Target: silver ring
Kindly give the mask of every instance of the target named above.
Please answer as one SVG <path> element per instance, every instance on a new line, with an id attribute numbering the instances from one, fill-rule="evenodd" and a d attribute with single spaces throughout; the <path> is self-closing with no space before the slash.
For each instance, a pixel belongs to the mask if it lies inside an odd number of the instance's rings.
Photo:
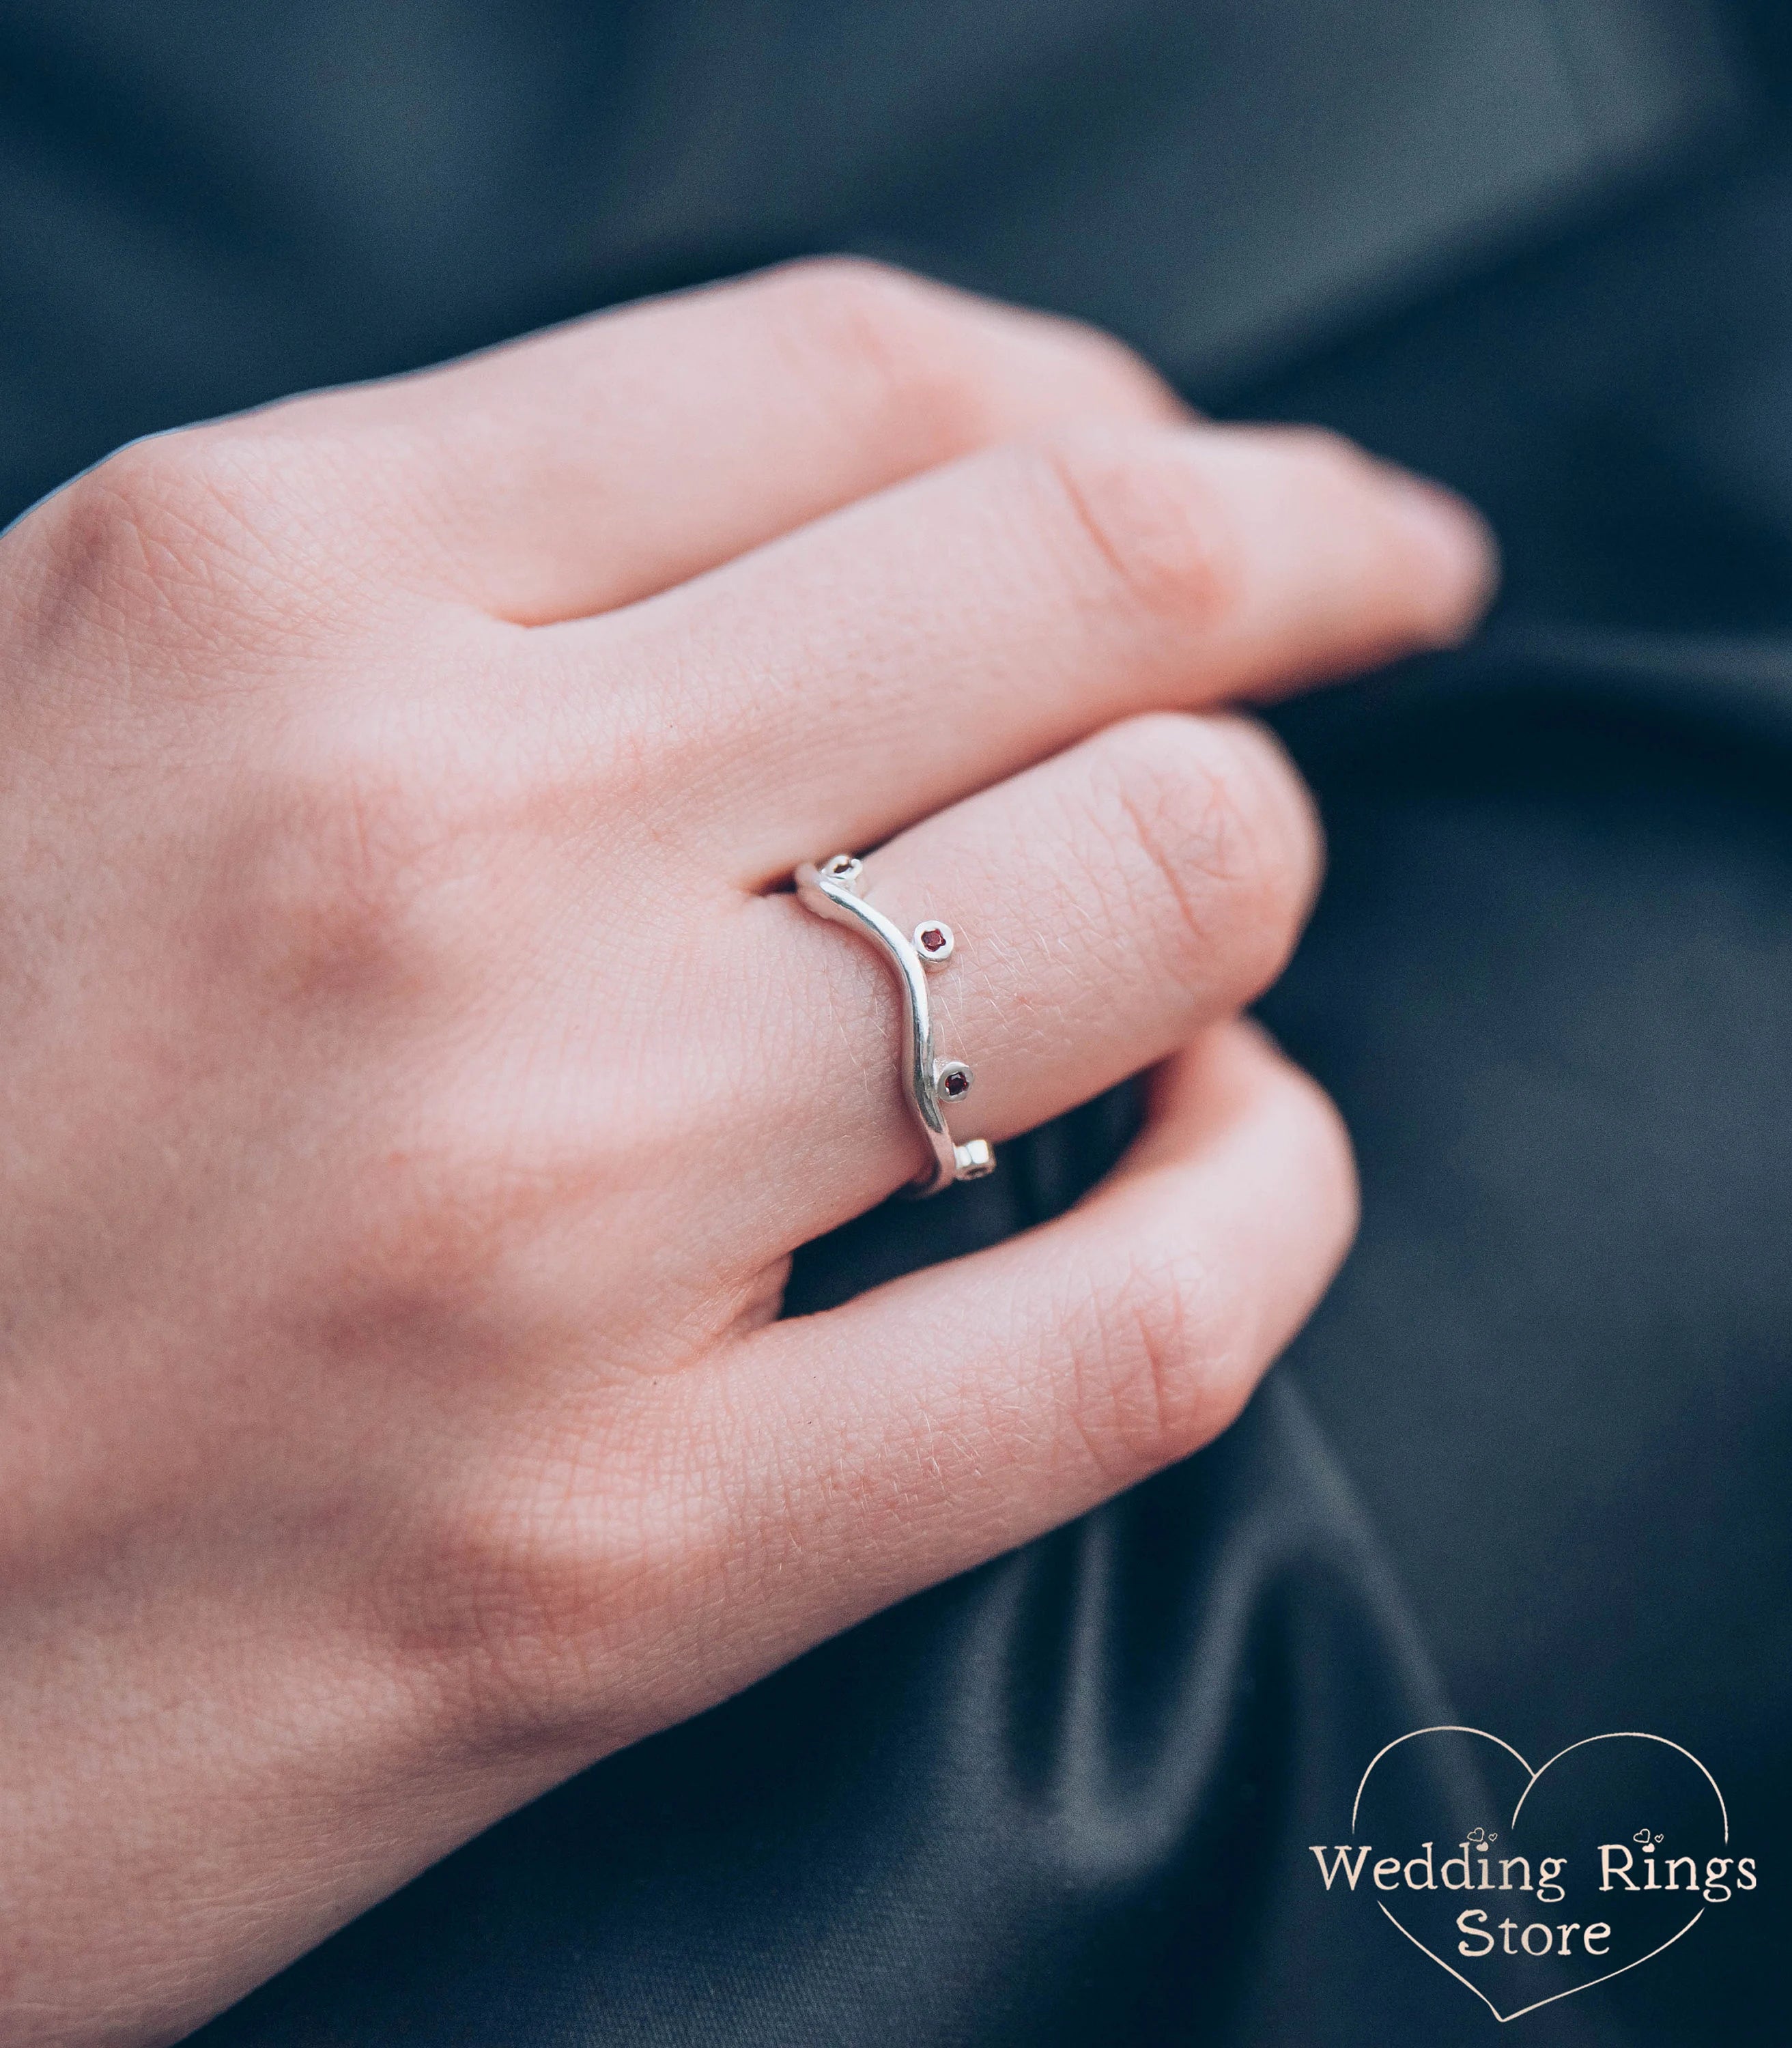
<path id="1" fill-rule="evenodd" d="M 961 1101 L 972 1088 L 972 1070 L 964 1061 L 936 1058 L 926 976 L 944 968 L 956 944 L 951 928 L 938 919 L 924 919 L 910 938 L 861 897 L 863 863 L 854 856 L 840 853 L 820 863 L 805 863 L 793 876 L 798 899 L 809 912 L 846 926 L 871 939 L 894 968 L 902 992 L 907 1043 L 901 1064 L 906 1096 L 931 1152 L 931 1167 L 911 1185 L 911 1193 L 930 1196 L 957 1181 L 979 1178 L 993 1171 L 995 1162 L 992 1146 L 981 1138 L 956 1144 L 946 1122 L 945 1105 Z"/>

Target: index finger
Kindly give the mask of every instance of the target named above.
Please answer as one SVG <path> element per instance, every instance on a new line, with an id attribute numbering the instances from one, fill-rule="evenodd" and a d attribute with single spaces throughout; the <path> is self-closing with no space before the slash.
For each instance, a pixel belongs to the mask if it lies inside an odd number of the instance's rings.
<path id="1" fill-rule="evenodd" d="M 1485 603 L 1494 570 L 1487 530 L 1467 506 L 1327 435 L 1308 430 L 1087 423 L 972 456 L 841 511 L 646 605 L 537 635 L 535 654 L 564 672 L 549 686 L 585 696 L 594 673 L 638 700 L 635 715 L 667 745 L 667 676 L 678 677 L 677 727 L 691 756 L 685 783 L 698 811 L 680 826 L 693 841 L 720 832 L 736 878 L 754 887 L 834 848 L 862 848 L 1126 716 L 1263 696 L 1461 637 Z"/>
<path id="2" fill-rule="evenodd" d="M 353 437 L 359 522 L 377 525 L 413 581 L 518 623 L 539 623 L 596 613 L 661 591 L 845 504 L 976 448 L 1076 415 L 1164 420 L 1183 409 L 1169 387 L 1120 343 L 1079 324 L 1002 304 L 866 261 L 819 259 L 612 310 L 415 375 L 304 398 L 255 417 L 263 429 Z"/>

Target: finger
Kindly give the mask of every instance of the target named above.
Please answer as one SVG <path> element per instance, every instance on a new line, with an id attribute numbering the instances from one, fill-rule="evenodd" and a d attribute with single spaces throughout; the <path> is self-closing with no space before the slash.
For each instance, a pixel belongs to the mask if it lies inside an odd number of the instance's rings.
<path id="1" fill-rule="evenodd" d="M 1041 1533 L 1204 1444 L 1229 1423 L 1328 1284 L 1355 1228 L 1355 1186 L 1347 1139 L 1331 1105 L 1251 1026 L 1220 1028 L 1159 1075 L 1148 1127 L 1118 1172 L 1069 1215 L 990 1251 L 895 1282 L 836 1310 L 774 1326 L 747 1339 L 723 1368 L 721 1462 L 735 1488 L 733 1599 L 785 1622 L 795 1645 Z"/>
<path id="2" fill-rule="evenodd" d="M 709 837 L 750 884 L 838 847 L 859 848 L 1127 712 L 1257 696 L 1461 636 L 1486 599 L 1492 571 L 1486 530 L 1460 502 L 1367 458 L 1332 436 L 1288 430 L 1089 426 L 983 453 L 870 500 L 630 612 L 537 635 L 537 647 L 559 666 L 547 685 L 575 700 L 599 673 L 666 745 L 666 675 L 675 666 L 692 808 L 681 829 Z"/>
<path id="3" fill-rule="evenodd" d="M 817 261 L 607 312 L 426 374 L 308 399 L 258 417 L 267 430 L 350 438 L 363 521 L 378 519 L 423 582 L 525 623 L 599 611 L 665 588 L 860 497 L 971 450 L 1078 413 L 1162 419 L 1181 411 L 1169 390 L 1123 346 L 1090 329 L 961 293 L 867 262 Z"/>
<path id="4" fill-rule="evenodd" d="M 906 933 L 938 920 L 955 935 L 949 963 L 928 979 L 937 1055 L 969 1068 L 969 1090 L 948 1104 L 953 1138 L 999 1140 L 1035 1125 L 1163 1057 L 1260 993 L 1283 964 L 1310 904 L 1320 868 L 1320 836 L 1309 798 L 1278 744 L 1260 726 L 1235 717 L 1162 713 L 1126 722 L 914 828 L 866 860 L 863 896 Z M 781 895 L 753 900 L 719 977 L 752 1006 L 727 1041 L 745 1053 L 744 1072 L 731 1085 L 731 1118 L 762 1159 L 762 1259 L 855 1215 L 917 1175 L 930 1158 L 902 1088 L 904 1027 L 891 968 L 875 948 Z"/>

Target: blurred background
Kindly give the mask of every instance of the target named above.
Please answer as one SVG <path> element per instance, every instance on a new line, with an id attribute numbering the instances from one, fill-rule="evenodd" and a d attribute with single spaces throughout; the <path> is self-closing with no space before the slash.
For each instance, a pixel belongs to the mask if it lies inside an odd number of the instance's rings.
<path id="1" fill-rule="evenodd" d="M 0 0 L 0 521 L 126 438 L 308 387 L 407 369 L 604 304 L 816 250 L 854 250 L 1112 327 L 1213 411 L 1325 421 L 1458 487 L 1489 512 L 1507 556 L 1505 594 L 1476 646 L 1275 714 L 1321 797 L 1333 870 L 1309 939 L 1264 1014 L 1344 1107 L 1365 1173 L 1363 1243 L 1288 1367 L 1340 1456 L 1460 1713 L 1536 1756 L 1615 1726 L 1668 1734 L 1707 1761 L 1759 1848 L 1785 1826 L 1792 1689 L 1792 10 L 1770 0 Z M 1719 1925 L 1612 1989 L 1614 2040 L 1779 2043 L 1786 2037 L 1757 1915 L 1745 1934 Z"/>

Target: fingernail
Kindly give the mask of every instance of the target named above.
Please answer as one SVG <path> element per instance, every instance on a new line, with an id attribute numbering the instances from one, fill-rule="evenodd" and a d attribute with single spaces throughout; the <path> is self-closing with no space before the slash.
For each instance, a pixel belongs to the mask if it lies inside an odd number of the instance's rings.
<path id="1" fill-rule="evenodd" d="M 1449 645 L 1463 638 L 1478 620 L 1497 585 L 1499 573 L 1498 546 L 1485 520 L 1468 502 L 1445 487 L 1403 471 L 1391 469 L 1387 472 L 1392 509 L 1414 546 L 1434 569 L 1438 595 L 1439 644 Z"/>

